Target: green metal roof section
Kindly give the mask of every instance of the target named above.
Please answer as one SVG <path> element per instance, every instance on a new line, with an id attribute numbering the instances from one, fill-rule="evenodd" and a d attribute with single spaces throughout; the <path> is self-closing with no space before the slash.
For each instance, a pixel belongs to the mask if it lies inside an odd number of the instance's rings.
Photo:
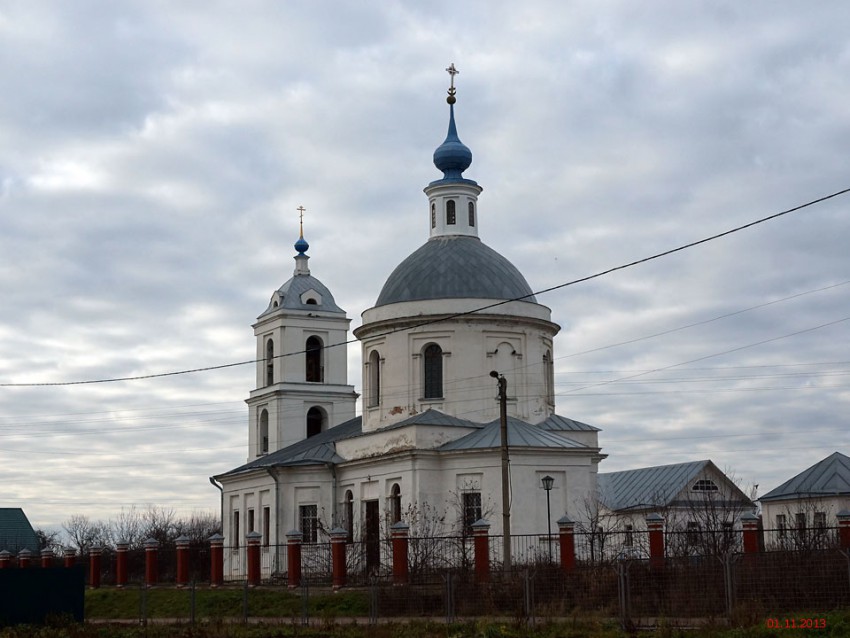
<path id="1" fill-rule="evenodd" d="M 601 502 L 608 508 L 614 511 L 668 506 L 683 489 L 694 479 L 701 475 L 710 467 L 717 470 L 710 459 L 692 462 L 641 468 L 617 472 L 599 473 L 597 477 L 597 484 Z"/>
<path id="2" fill-rule="evenodd" d="M 538 426 L 532 425 L 514 417 L 508 417 L 507 422 L 508 443 L 509 447 L 535 447 L 569 449 L 589 449 L 585 445 L 562 436 L 545 431 Z M 443 445 L 437 449 L 441 451 L 456 450 L 490 449 L 500 447 L 500 422 L 496 419 L 477 431 Z"/>
<path id="3" fill-rule="evenodd" d="M 36 553 L 39 549 L 38 539 L 32 526 L 21 508 L 0 508 L 0 551 L 5 550 L 15 554 L 24 549 L 28 549 Z"/>
<path id="4" fill-rule="evenodd" d="M 553 414 L 537 426 L 548 431 L 600 431 L 599 428 L 555 414 Z"/>
<path id="5" fill-rule="evenodd" d="M 837 451 L 760 497 L 759 501 L 766 501 L 805 497 L 814 497 L 844 495 L 850 495 L 850 457 Z"/>

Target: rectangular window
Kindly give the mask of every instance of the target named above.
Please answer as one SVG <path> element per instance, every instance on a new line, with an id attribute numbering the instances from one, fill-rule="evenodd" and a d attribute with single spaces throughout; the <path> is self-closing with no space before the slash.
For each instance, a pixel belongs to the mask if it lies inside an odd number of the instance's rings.
<path id="1" fill-rule="evenodd" d="M 732 522 L 724 521 L 722 524 L 722 547 L 726 549 L 730 548 L 734 543 L 734 527 Z"/>
<path id="2" fill-rule="evenodd" d="M 263 542 L 264 546 L 268 547 L 270 543 L 270 508 L 267 506 L 263 508 Z"/>
<path id="3" fill-rule="evenodd" d="M 826 512 L 814 512 L 813 525 L 816 530 L 822 531 L 826 529 Z"/>
<path id="4" fill-rule="evenodd" d="M 233 538 L 231 543 L 233 548 L 238 548 L 240 544 L 240 517 L 238 511 L 233 511 Z"/>
<path id="5" fill-rule="evenodd" d="M 634 532 L 633 525 L 627 524 L 625 525 L 624 542 L 624 547 L 634 547 Z"/>
<path id="6" fill-rule="evenodd" d="M 805 542 L 806 534 L 807 518 L 805 512 L 798 512 L 795 516 L 796 533 L 798 542 Z"/>
<path id="7" fill-rule="evenodd" d="M 686 526 L 686 537 L 688 544 L 693 545 L 697 544 L 700 539 L 701 526 L 699 522 L 689 521 Z"/>
<path id="8" fill-rule="evenodd" d="M 787 520 L 785 514 L 776 514 L 775 525 L 778 538 L 785 538 L 787 531 Z"/>
<path id="9" fill-rule="evenodd" d="M 466 492 L 462 494 L 463 520 L 464 533 L 468 534 L 472 534 L 472 524 L 476 522 L 482 518 L 481 492 Z"/>
<path id="10" fill-rule="evenodd" d="M 303 505 L 299 507 L 300 529 L 302 533 L 302 538 L 304 543 L 316 543 L 318 539 L 317 531 L 318 531 L 317 505 Z"/>
<path id="11" fill-rule="evenodd" d="M 247 532 L 250 533 L 255 531 L 255 522 L 254 509 L 248 509 L 247 514 L 247 528 L 248 526 Z"/>
<path id="12" fill-rule="evenodd" d="M 345 526 L 347 534 L 347 542 L 352 543 L 354 540 L 354 513 L 353 500 L 347 499 L 344 504 Z"/>

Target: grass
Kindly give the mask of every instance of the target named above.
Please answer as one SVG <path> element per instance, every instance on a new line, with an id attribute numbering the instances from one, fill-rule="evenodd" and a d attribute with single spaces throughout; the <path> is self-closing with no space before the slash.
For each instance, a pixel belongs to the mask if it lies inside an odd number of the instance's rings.
<path id="1" fill-rule="evenodd" d="M 137 619 L 143 617 L 142 608 L 144 604 L 147 618 L 189 619 L 191 615 L 191 593 L 190 589 L 157 588 L 146 590 L 131 588 L 121 590 L 103 589 L 86 591 L 85 614 L 87 619 Z M 282 588 L 258 588 L 249 591 L 247 597 L 247 615 L 251 617 L 284 618 L 301 618 L 303 611 L 302 599 L 299 595 Z M 203 587 L 195 590 L 195 617 L 210 619 L 241 618 L 245 615 L 245 593 L 242 587 L 211 589 Z M 336 617 L 369 616 L 368 594 L 362 592 L 351 591 L 338 593 L 311 593 L 307 611 L 311 616 L 326 617 Z"/>
<path id="2" fill-rule="evenodd" d="M 310 626 L 301 625 L 302 600 L 299 594 L 283 588 L 262 587 L 248 591 L 248 613 L 252 623 L 243 624 L 244 590 L 240 587 L 215 589 L 199 588 L 195 591 L 196 626 L 189 625 L 191 591 L 164 587 L 147 590 L 136 588 L 87 590 L 86 595 L 86 624 L 78 624 L 58 618 L 44 626 L 0 627 L 0 638 L 387 638 L 632 638 L 773 638 L 796 635 L 838 637 L 850 636 L 850 609 L 829 614 L 816 613 L 780 614 L 777 618 L 826 618 L 825 629 L 768 629 L 764 618 L 757 612 L 736 614 L 731 624 L 739 626 L 708 625 L 695 629 L 684 629 L 662 621 L 650 631 L 624 632 L 616 620 L 575 612 L 571 618 L 528 624 L 521 619 L 501 620 L 483 618 L 450 624 L 435 620 L 419 619 L 400 621 L 385 618 L 376 626 L 369 626 L 365 620 L 369 613 L 369 592 L 353 590 L 335 593 L 318 589 L 311 590 L 308 609 L 312 622 Z M 145 627 L 139 623 L 142 600 L 151 621 Z"/>
<path id="3" fill-rule="evenodd" d="M 731 628 L 711 626 L 688 630 L 662 624 L 649 632 L 626 633 L 613 621 L 589 617 L 565 622 L 547 622 L 531 625 L 515 622 L 496 622 L 484 619 L 452 624 L 427 621 L 398 622 L 369 626 L 361 622 L 337 622 L 332 619 L 307 627 L 295 622 L 244 625 L 212 619 L 193 627 L 186 624 L 150 624 L 144 627 L 138 625 L 53 623 L 43 627 L 16 627 L 0 629 L 0 638 L 290 638 L 560 638 L 741 638 L 771 638 L 800 635 L 799 630 L 768 630 L 763 621 L 754 626 Z M 826 628 L 822 630 L 804 630 L 804 636 L 826 636 L 834 638 L 850 636 L 850 611 L 828 614 L 797 614 L 797 617 L 822 617 L 826 619 Z"/>

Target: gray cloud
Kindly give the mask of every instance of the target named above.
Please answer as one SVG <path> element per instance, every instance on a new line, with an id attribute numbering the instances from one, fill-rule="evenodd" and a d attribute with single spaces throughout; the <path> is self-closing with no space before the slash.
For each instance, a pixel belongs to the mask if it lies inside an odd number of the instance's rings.
<path id="1" fill-rule="evenodd" d="M 536 290 L 556 285 L 716 233 L 846 187 L 850 55 L 841 19 L 850 9 L 834 1 L 801 9 L 793 3 L 524 3 L 432 2 L 416 5 L 257 2 L 205 4 L 203 12 L 171 3 L 19 3 L 0 10 L 0 78 L 6 88 L 0 110 L 0 382 L 45 382 L 142 375 L 250 360 L 255 354 L 250 325 L 291 271 L 298 205 L 306 206 L 312 268 L 357 325 L 394 266 L 427 238 L 427 209 L 421 189 L 437 175 L 430 158 L 446 131 L 444 67 L 453 60 L 461 70 L 457 114 L 461 137 L 475 155 L 469 174 L 486 188 L 480 201 L 482 239 L 514 262 Z M 626 345 L 599 349 L 850 280 L 844 239 L 850 234 L 846 200 L 841 198 L 685 252 L 539 297 L 563 328 L 556 345 L 559 413 L 604 427 L 605 470 L 707 457 L 767 489 L 845 444 L 847 322 L 751 347 L 745 346 L 848 317 L 847 287 L 837 287 Z M 55 526 L 75 512 L 106 518 L 133 503 L 216 510 L 218 495 L 205 478 L 239 464 L 246 455 L 247 413 L 243 402 L 255 379 L 250 366 L 118 384 L 0 389 L 0 466 L 8 505 L 23 505 L 36 525 Z M 359 351 L 350 345 L 350 380 L 359 387 Z M 674 366 L 620 382 L 607 381 Z"/>

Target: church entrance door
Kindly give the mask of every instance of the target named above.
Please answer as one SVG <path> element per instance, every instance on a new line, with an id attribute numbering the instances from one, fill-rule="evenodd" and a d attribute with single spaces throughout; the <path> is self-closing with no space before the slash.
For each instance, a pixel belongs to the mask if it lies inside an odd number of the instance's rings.
<path id="1" fill-rule="evenodd" d="M 380 564 L 380 523 L 379 500 L 370 500 L 365 502 L 365 532 L 366 554 L 366 563 L 367 571 L 371 573 L 379 568 Z"/>

